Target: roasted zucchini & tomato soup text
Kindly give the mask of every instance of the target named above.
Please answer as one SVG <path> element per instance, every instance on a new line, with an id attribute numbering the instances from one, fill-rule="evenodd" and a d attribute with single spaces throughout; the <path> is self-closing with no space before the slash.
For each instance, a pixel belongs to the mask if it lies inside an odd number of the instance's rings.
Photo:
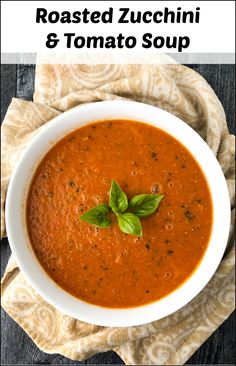
<path id="1" fill-rule="evenodd" d="M 198 164 L 186 148 L 170 135 L 159 129 L 144 123 L 126 120 L 112 120 L 92 123 L 78 129 L 55 144 L 39 164 L 32 180 L 27 199 L 27 228 L 32 247 L 41 265 L 51 278 L 66 291 L 78 298 L 90 303 L 112 308 L 134 307 L 155 301 L 171 293 L 191 275 L 201 261 L 209 241 L 212 225 L 212 204 L 207 182 Z M 153 199 L 157 195 L 162 198 L 154 212 L 147 217 L 135 216 L 125 201 L 142 194 Z M 113 210 L 108 206 L 113 182 L 118 183 L 113 188 L 119 187 L 125 207 Z M 94 224 L 83 220 L 83 215 L 94 207 L 100 208 Z M 96 225 L 98 218 L 104 225 Z M 130 235 L 124 231 L 134 230 Z M 135 224 L 139 226 L 135 235 Z M 122 206 L 119 196 L 117 202 Z M 128 219 L 121 223 L 124 218 Z"/>

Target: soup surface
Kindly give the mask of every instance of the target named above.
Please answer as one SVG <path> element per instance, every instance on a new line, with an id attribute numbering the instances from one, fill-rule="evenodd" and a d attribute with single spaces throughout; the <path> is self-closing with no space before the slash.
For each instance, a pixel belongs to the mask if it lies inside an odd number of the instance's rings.
<path id="1" fill-rule="evenodd" d="M 212 227 L 212 206 L 210 194 L 205 178 L 198 164 L 184 146 L 171 136 L 159 129 L 149 125 L 133 121 L 114 120 L 97 122 L 83 127 L 68 135 L 53 146 L 40 163 L 34 175 L 28 195 L 27 208 L 27 224 L 30 240 L 35 253 L 43 268 L 56 283 L 68 292 L 85 301 L 95 304 L 110 307 L 129 307 L 142 305 L 159 299 L 169 294 L 184 282 L 197 267 L 207 247 Z M 88 210 L 100 203 L 108 203 L 108 196 L 112 179 L 116 180 L 129 198 L 135 195 L 146 193 L 161 193 L 165 196 L 156 212 L 148 217 L 142 219 L 143 237 L 130 236 L 121 232 L 115 220 L 109 229 L 101 229 L 80 220 L 80 216 Z"/>

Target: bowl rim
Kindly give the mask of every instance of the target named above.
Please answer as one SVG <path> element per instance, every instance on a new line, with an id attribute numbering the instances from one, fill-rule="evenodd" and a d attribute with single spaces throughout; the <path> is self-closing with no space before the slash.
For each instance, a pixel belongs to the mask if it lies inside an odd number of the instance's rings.
<path id="1" fill-rule="evenodd" d="M 200 135 L 184 122 L 175 116 L 159 108 L 142 103 L 131 101 L 112 100 L 86 104 L 74 108 L 54 118 L 36 134 L 24 151 L 13 172 L 10 180 L 6 198 L 6 227 L 10 246 L 15 259 L 24 276 L 39 295 L 50 304 L 62 312 L 82 321 L 98 325 L 119 327 L 134 326 L 143 324 L 158 320 L 175 312 L 191 301 L 207 284 L 215 272 L 221 260 L 225 250 L 229 233 L 230 221 L 230 200 L 226 181 L 220 166 L 213 153 Z M 213 213 L 214 217 L 211 237 L 206 251 L 200 263 L 187 280 L 173 292 L 158 301 L 132 308 L 110 308 L 94 305 L 75 298 L 60 287 L 47 275 L 36 258 L 26 235 L 25 229 L 22 225 L 22 210 L 25 210 L 23 197 L 25 197 L 33 172 L 42 158 L 52 146 L 64 136 L 86 124 L 101 120 L 118 119 L 128 119 L 150 124 L 165 131 L 181 142 L 194 157 L 200 166 L 206 178 L 212 197 Z M 87 115 L 101 116 L 95 120 Z M 77 125 L 76 119 L 84 122 Z M 32 168 L 34 161 L 38 163 Z M 216 201 L 216 197 L 222 197 Z M 30 167 L 26 166 L 30 162 Z M 221 227 L 216 227 L 221 223 Z"/>

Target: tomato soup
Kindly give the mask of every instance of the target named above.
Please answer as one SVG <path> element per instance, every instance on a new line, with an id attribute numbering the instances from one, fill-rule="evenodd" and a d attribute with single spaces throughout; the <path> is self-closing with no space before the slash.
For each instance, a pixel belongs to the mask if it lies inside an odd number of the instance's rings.
<path id="1" fill-rule="evenodd" d="M 140 306 L 160 299 L 174 291 L 191 275 L 201 261 L 209 241 L 212 225 L 212 206 L 211 197 L 205 177 L 198 164 L 188 150 L 173 137 L 159 129 L 144 123 L 125 120 L 112 120 L 92 123 L 76 130 L 55 144 L 39 164 L 32 180 L 27 199 L 27 225 L 30 241 L 36 256 L 46 272 L 60 287 L 81 300 L 94 304 L 112 308 L 122 308 Z M 122 233 L 115 219 L 109 228 L 98 228 L 79 219 L 81 215 L 100 203 L 108 203 L 112 179 L 118 182 L 129 198 L 144 193 L 164 194 L 164 196 L 156 212 L 148 217 L 141 219 L 143 235 L 139 237 Z"/>

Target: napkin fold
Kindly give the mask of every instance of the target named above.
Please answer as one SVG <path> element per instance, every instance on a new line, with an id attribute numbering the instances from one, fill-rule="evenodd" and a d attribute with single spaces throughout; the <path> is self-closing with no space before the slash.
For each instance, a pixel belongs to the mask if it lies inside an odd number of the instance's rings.
<path id="1" fill-rule="evenodd" d="M 2 155 L 1 234 L 5 235 L 4 209 L 5 197 L 10 176 L 19 158 L 32 137 L 45 127 L 49 121 L 61 113 L 73 107 L 78 108 L 82 104 L 105 100 L 125 99 L 139 101 L 159 107 L 179 117 L 195 129 L 208 144 L 218 159 L 227 180 L 232 206 L 232 221 L 230 237 L 225 255 L 211 280 L 198 296 L 180 310 L 165 318 L 142 326 L 118 328 L 96 326 L 76 320 L 60 312 L 46 302 L 32 289 L 11 256 L 2 281 L 2 306 L 6 311 L 28 334 L 41 350 L 48 353 L 58 353 L 74 360 L 83 360 L 96 353 L 112 349 L 119 354 L 126 364 L 151 364 L 156 365 L 183 364 L 234 310 L 234 247 L 233 243 L 234 219 L 234 136 L 229 134 L 223 108 L 217 97 L 204 78 L 191 69 L 179 64 L 162 55 L 162 64 L 148 65 L 51 65 L 37 64 L 36 71 L 34 103 L 18 99 L 12 99 L 2 126 Z"/>

